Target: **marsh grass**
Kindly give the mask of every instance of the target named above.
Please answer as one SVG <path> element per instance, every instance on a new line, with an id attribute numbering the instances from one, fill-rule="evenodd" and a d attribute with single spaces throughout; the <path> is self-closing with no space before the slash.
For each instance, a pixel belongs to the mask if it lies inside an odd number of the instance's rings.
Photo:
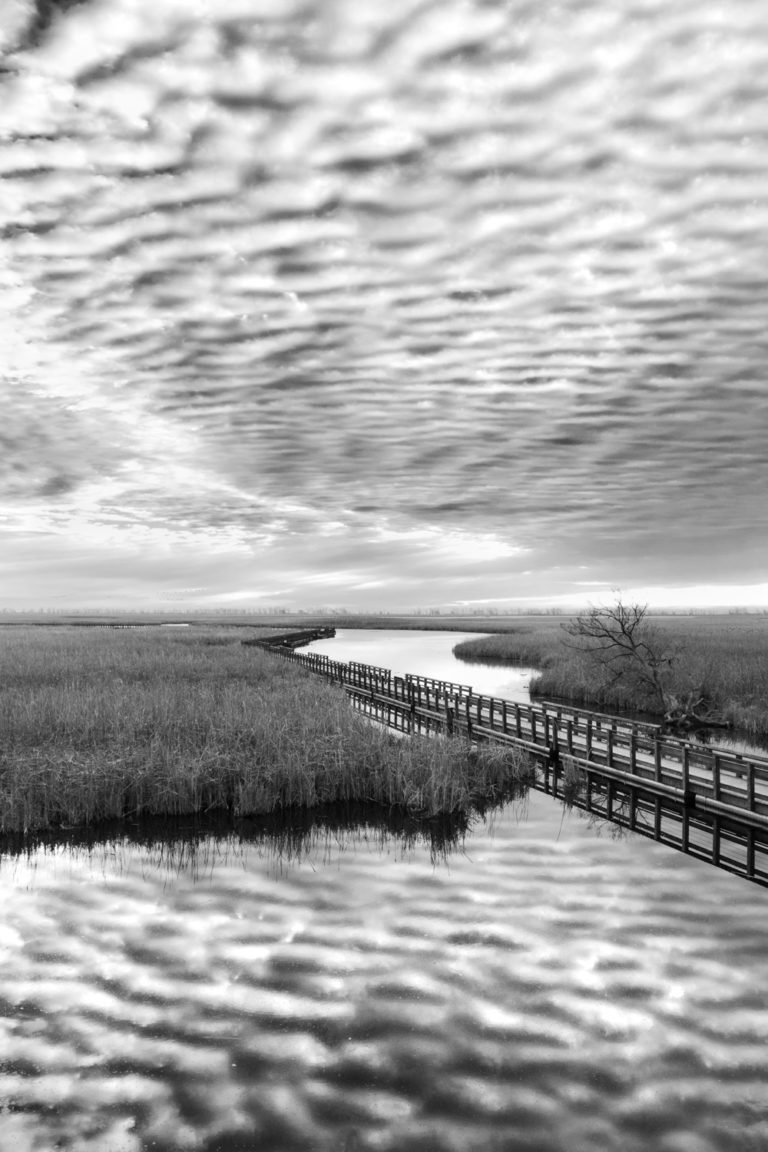
<path id="1" fill-rule="evenodd" d="M 559 622 L 546 622 L 513 626 L 505 633 L 493 634 L 462 642 L 454 646 L 453 652 L 456 657 L 465 662 L 494 662 L 530 665 L 544 669 L 560 657 L 562 634 Z"/>
<path id="2" fill-rule="evenodd" d="M 768 735 L 768 616 L 744 616 L 655 617 L 652 622 L 681 653 L 672 671 L 671 692 L 681 696 L 696 687 L 724 720 L 753 735 Z M 542 671 L 531 683 L 531 696 L 563 699 L 575 704 L 607 710 L 652 711 L 654 703 L 625 684 L 610 686 L 599 683 L 594 664 L 584 655 L 566 646 L 567 637 L 556 622 L 546 622 L 516 628 L 507 634 L 484 637 L 457 645 L 453 651 L 460 659 L 523 662 L 535 665 Z"/>
<path id="3" fill-rule="evenodd" d="M 563 763 L 562 790 L 561 795 L 566 807 L 571 808 L 575 803 L 583 798 L 586 792 L 586 778 L 576 763 L 573 757 L 563 756 Z"/>
<path id="4" fill-rule="evenodd" d="M 474 804 L 502 799 L 525 770 L 524 759 L 495 746 L 473 751 L 464 740 L 399 739 L 371 725 L 350 707 L 344 694 L 314 676 L 256 648 L 240 645 L 243 634 L 205 629 L 120 631 L 83 629 L 14 628 L 0 632 L 0 834 L 87 825 L 108 819 L 227 811 L 233 818 L 271 812 L 279 808 L 368 801 L 422 815 L 468 811 Z"/>

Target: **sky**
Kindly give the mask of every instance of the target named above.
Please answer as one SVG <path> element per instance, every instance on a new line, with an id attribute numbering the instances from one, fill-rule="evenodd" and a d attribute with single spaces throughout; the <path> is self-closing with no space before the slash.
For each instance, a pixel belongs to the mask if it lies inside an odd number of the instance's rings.
<path id="1" fill-rule="evenodd" d="M 466 609 L 582 605 L 622 595 L 661 607 L 768 606 L 768 8 L 759 0 L 560 0 L 389 0 L 385 6 L 344 0 L 86 0 L 80 4 L 0 0 L 0 608 L 233 608 Z"/>

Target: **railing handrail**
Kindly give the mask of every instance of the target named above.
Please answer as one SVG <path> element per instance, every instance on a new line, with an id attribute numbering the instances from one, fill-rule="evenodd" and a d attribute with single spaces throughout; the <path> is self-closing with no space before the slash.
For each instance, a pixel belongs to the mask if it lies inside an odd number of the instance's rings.
<path id="1" fill-rule="evenodd" d="M 710 745 L 706 747 L 691 741 L 661 733 L 661 726 L 595 712 L 569 705 L 556 705 L 551 702 L 521 702 L 478 693 L 470 686 L 415 674 L 406 673 L 403 677 L 395 677 L 391 670 L 356 662 L 335 661 L 315 653 L 300 653 L 290 648 L 270 642 L 269 638 L 258 643 L 286 658 L 310 665 L 320 663 L 334 674 L 334 679 L 353 681 L 357 672 L 372 680 L 399 681 L 411 687 L 428 686 L 447 698 L 459 697 L 474 708 L 479 701 L 487 703 L 490 708 L 497 706 L 522 710 L 543 723 L 567 722 L 567 717 L 559 721 L 552 709 L 566 711 L 574 717 L 604 721 L 616 726 L 613 734 L 621 739 L 636 739 L 638 735 L 648 735 L 671 755 L 676 751 L 682 757 L 685 749 L 700 759 L 720 762 L 720 767 L 736 766 L 741 769 L 759 768 L 768 770 L 768 757 L 749 756 L 716 746 Z"/>
<path id="2" fill-rule="evenodd" d="M 558 709 L 475 693 L 470 687 L 420 676 L 394 676 L 390 670 L 333 660 L 315 653 L 298 653 L 288 645 L 261 643 L 279 656 L 341 684 L 355 707 L 370 718 L 405 733 L 461 735 L 474 743 L 491 740 L 526 750 L 539 763 L 534 786 L 557 797 L 569 770 L 585 781 L 585 793 L 568 802 L 768 887 L 768 761 L 662 736 L 659 726 L 646 726 L 564 705 Z"/>

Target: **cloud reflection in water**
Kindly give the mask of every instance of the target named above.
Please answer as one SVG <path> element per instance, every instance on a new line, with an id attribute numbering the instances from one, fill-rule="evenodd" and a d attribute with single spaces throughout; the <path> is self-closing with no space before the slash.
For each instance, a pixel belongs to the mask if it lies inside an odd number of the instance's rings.
<path id="1" fill-rule="evenodd" d="M 558 804 L 534 794 L 526 813 L 513 807 L 470 835 L 463 850 L 436 863 L 427 844 L 405 846 L 377 835 L 320 834 L 302 859 L 281 866 L 257 844 L 202 839 L 186 867 L 156 849 L 124 846 L 5 859 L 3 994 L 6 1006 L 0 1132 L 23 1147 L 60 1137 L 76 1148 L 166 1149 L 303 1148 L 503 1148 L 644 1152 L 650 1138 L 660 1150 L 759 1148 L 768 1137 L 764 1055 L 768 1032 L 768 994 L 763 969 L 762 890 L 642 840 L 599 838 L 574 816 L 562 823 Z"/>

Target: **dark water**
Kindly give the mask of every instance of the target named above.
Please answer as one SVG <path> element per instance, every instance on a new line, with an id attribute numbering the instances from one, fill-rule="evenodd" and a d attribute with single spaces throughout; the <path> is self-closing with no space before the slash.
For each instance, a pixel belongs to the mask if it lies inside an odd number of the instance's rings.
<path id="1" fill-rule="evenodd" d="M 538 793 L 471 831 L 461 847 L 440 860 L 427 844 L 407 843 L 372 829 L 317 832 L 289 855 L 231 837 L 200 839 L 195 850 L 112 843 L 87 851 L 58 850 L 2 860 L 0 1147 L 25 1152 L 62 1148 L 93 1152 L 269 1150 L 535 1150 L 539 1152 L 725 1152 L 768 1149 L 768 924 L 764 891 L 646 841 L 614 840 Z"/>

